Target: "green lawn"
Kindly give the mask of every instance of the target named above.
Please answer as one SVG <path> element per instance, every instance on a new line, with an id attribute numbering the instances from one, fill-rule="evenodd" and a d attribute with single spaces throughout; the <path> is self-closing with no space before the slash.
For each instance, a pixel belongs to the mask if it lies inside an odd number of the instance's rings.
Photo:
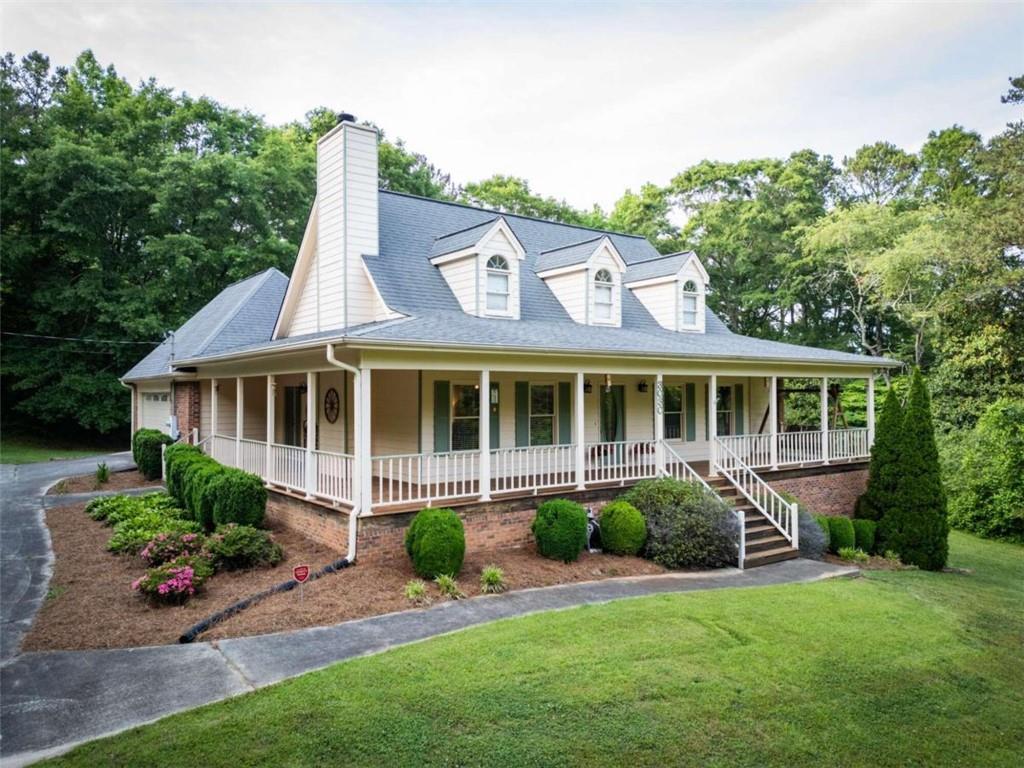
<path id="1" fill-rule="evenodd" d="M 55 763 L 68 765 L 223 766 L 394 765 L 869 766 L 1020 765 L 1024 735 L 1024 548 L 953 534 L 951 565 L 976 571 L 971 575 L 917 572 L 873 573 L 864 578 L 780 587 L 659 596 L 509 620 L 345 663 L 236 699 L 197 710 L 79 748 Z"/>
<path id="2" fill-rule="evenodd" d="M 84 445 L 80 443 L 69 443 L 65 441 L 50 442 L 45 439 L 22 435 L 4 435 L 0 439 L 0 464 L 21 464 L 48 461 L 52 459 L 68 459 L 86 457 L 107 453 L 113 450 L 124 450 L 108 447 Z"/>

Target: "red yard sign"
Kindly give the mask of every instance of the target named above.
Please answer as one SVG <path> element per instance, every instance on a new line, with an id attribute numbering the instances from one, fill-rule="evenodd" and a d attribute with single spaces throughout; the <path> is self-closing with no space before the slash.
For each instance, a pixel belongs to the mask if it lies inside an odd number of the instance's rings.
<path id="1" fill-rule="evenodd" d="M 295 580 L 301 584 L 308 580 L 310 573 L 310 567 L 307 565 L 298 565 L 293 568 L 293 576 Z"/>

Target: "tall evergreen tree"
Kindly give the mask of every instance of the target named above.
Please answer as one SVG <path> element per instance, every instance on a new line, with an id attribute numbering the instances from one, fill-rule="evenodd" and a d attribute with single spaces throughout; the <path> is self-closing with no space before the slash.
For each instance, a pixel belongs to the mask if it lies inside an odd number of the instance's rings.
<path id="1" fill-rule="evenodd" d="M 866 491 L 858 500 L 856 507 L 856 517 L 878 521 L 893 504 L 899 473 L 900 462 L 901 434 L 904 419 L 903 408 L 894 388 L 890 386 L 885 397 L 876 426 L 874 444 L 872 445 L 868 479 Z"/>
<path id="2" fill-rule="evenodd" d="M 900 452 L 899 472 L 892 506 L 884 512 L 880 525 L 880 531 L 885 547 L 898 553 L 902 562 L 930 570 L 940 570 L 945 566 L 948 554 L 948 527 L 945 492 L 942 484 L 928 391 L 920 370 L 915 368 L 908 397 L 899 444 Z"/>

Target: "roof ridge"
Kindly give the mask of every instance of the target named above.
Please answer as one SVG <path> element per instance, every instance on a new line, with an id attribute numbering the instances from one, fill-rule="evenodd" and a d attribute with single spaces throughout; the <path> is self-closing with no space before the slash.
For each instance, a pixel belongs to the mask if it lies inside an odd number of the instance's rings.
<path id="1" fill-rule="evenodd" d="M 692 249 L 685 251 L 680 251 L 667 254 L 659 254 L 658 256 L 647 259 L 643 259 L 629 263 L 627 266 L 635 266 L 648 263 L 675 256 L 679 256 L 683 255 L 692 254 L 696 255 L 696 252 Z"/>
<path id="2" fill-rule="evenodd" d="M 473 225 L 441 235 L 435 237 L 434 242 L 445 239 L 449 237 L 469 231 L 498 221 L 501 217 L 500 216 L 487 220 L 478 224 Z"/>
<path id="3" fill-rule="evenodd" d="M 236 317 L 242 306 L 244 306 L 266 282 L 272 271 L 278 271 L 273 266 L 246 279 L 256 278 L 251 289 L 237 302 L 232 310 L 218 323 L 197 348 L 193 356 L 200 356 L 226 326 Z M 232 284 L 234 285 L 245 281 L 243 280 Z"/>
<path id="4" fill-rule="evenodd" d="M 608 235 L 601 235 L 596 237 L 585 240 L 572 243 L 562 246 L 541 251 L 538 252 L 538 255 L 545 254 L 576 247 L 604 239 Z"/>
<path id="5" fill-rule="evenodd" d="M 428 197 L 379 188 L 380 193 L 420 200 L 494 214 L 498 216 L 511 217 L 571 228 L 642 240 L 646 240 L 645 236 L 594 227 L 581 224 L 575 224 L 537 217 L 503 211 L 496 209 L 470 205 L 456 201 Z"/>

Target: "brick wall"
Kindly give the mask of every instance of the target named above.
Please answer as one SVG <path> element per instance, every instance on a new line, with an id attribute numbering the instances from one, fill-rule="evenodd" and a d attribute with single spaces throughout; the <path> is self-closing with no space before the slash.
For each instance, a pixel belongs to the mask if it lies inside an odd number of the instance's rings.
<path id="1" fill-rule="evenodd" d="M 199 382 L 175 382 L 173 386 L 174 406 L 174 412 L 176 416 L 179 430 L 186 440 L 190 439 L 193 428 L 200 428 L 200 387 Z"/>
<path id="2" fill-rule="evenodd" d="M 282 525 L 342 554 L 346 554 L 348 535 L 348 516 L 344 511 L 314 503 L 278 491 L 268 490 L 267 519 Z"/>
<path id="3" fill-rule="evenodd" d="M 810 511 L 817 514 L 852 517 L 857 498 L 865 491 L 868 473 L 865 467 L 849 470 L 837 471 L 826 474 L 811 474 L 800 476 L 765 477 L 766 481 L 777 491 L 792 494 Z"/>

